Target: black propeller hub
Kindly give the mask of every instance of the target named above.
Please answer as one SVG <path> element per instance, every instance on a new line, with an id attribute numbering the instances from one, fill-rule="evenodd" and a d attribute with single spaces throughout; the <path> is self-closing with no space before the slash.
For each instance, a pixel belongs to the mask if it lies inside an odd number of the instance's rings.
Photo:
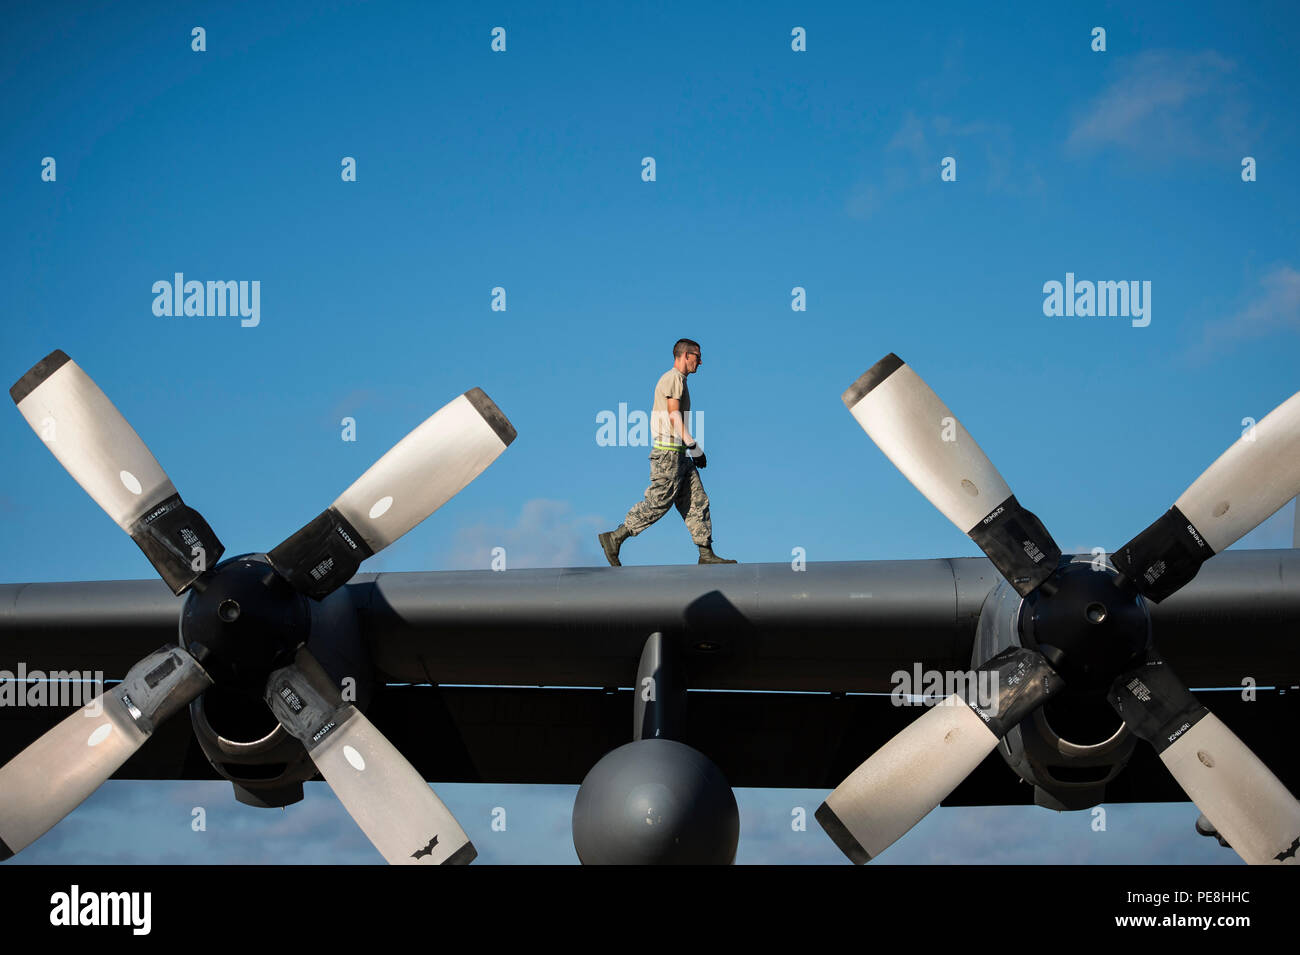
<path id="1" fill-rule="evenodd" d="M 311 617 L 307 599 L 291 587 L 272 567 L 263 554 L 249 554 L 226 560 L 204 577 L 201 586 L 191 589 L 181 614 L 180 641 L 195 656 L 218 684 L 233 685 L 260 693 L 271 671 L 292 662 L 294 651 L 308 639 Z"/>
<path id="2" fill-rule="evenodd" d="M 1021 608 L 1020 629 L 1025 646 L 1040 650 L 1061 676 L 1069 690 L 1077 692 L 1104 692 L 1116 675 L 1126 670 L 1150 642 L 1150 619 L 1143 599 L 1117 584 L 1119 575 L 1107 565 L 1082 560 L 1062 565 L 1053 579 L 1055 586 L 1049 596 L 1042 588 L 1026 598 Z"/>

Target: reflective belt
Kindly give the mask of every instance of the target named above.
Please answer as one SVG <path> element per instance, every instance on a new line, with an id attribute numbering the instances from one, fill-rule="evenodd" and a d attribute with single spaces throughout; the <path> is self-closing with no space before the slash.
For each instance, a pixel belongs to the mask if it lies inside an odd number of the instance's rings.
<path id="1" fill-rule="evenodd" d="M 666 444 L 655 442 L 653 446 L 653 449 L 674 451 L 678 453 L 684 453 L 685 449 L 684 445 L 678 445 Z"/>

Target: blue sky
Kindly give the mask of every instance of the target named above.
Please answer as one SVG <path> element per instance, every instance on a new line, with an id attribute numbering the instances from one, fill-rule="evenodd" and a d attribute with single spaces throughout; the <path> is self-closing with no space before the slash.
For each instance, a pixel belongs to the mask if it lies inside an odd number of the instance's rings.
<path id="1" fill-rule="evenodd" d="M 693 379 L 718 551 L 743 561 L 854 560 L 978 554 L 887 462 L 840 404 L 839 393 L 879 357 L 894 350 L 929 380 L 1066 550 L 1117 547 L 1161 513 L 1243 429 L 1295 392 L 1300 342 L 1300 264 L 1293 5 L 1262 4 L 1249 15 L 1207 4 L 882 8 L 769 4 L 566 5 L 562 14 L 521 5 L 141 3 L 12 7 L 0 43 L 0 280 L 5 303 L 0 349 L 9 383 L 56 346 L 68 352 L 110 395 L 232 554 L 269 548 L 313 516 L 421 419 L 469 387 L 483 386 L 518 427 L 519 440 L 467 490 L 363 570 L 487 569 L 495 545 L 513 567 L 602 564 L 594 533 L 615 526 L 647 484 L 646 448 L 597 444 L 598 414 L 644 408 L 679 336 L 700 340 L 706 363 Z M 15 411 L 1 417 L 0 525 L 13 545 L 0 552 L 0 581 L 141 578 L 153 573 L 136 547 L 60 469 Z M 1192 832 L 1193 807 L 1115 808 L 1107 833 L 1091 833 L 1087 817 L 1027 809 L 943 810 L 895 849 L 897 859 L 988 860 L 987 818 L 1001 812 L 1047 835 L 1027 861 L 1055 861 L 1077 838 L 1080 859 L 1133 862 L 1133 833 L 1162 860 L 1232 861 Z M 124 833 L 117 858 L 227 859 L 190 832 L 187 806 L 207 804 L 267 860 L 305 828 L 335 830 L 328 791 L 272 821 L 231 801 L 223 785 L 112 783 L 64 825 L 96 812 Z M 516 804 L 520 838 L 484 861 L 565 860 L 571 787 L 447 787 L 438 792 L 469 816 Z M 815 807 L 824 793 L 742 792 L 742 861 L 838 860 L 819 828 L 789 833 L 790 807 Z M 260 281 L 260 321 L 154 315 L 152 285 L 179 272 L 190 279 Z M 1046 317 L 1043 284 L 1081 279 L 1151 282 L 1151 324 L 1135 328 L 1127 317 Z M 627 564 L 690 563 L 696 554 L 674 514 L 624 547 Z M 1290 546 L 1293 504 L 1237 546 Z M 154 792 L 184 811 L 179 836 L 149 814 Z M 319 861 L 365 861 L 366 842 L 359 838 Z M 58 862 L 57 831 L 32 856 Z M 343 417 L 356 418 L 357 442 L 340 440 Z M 1242 157 L 1255 158 L 1258 181 L 1242 182 Z M 942 158 L 956 159 L 956 182 L 940 181 Z M 206 28 L 206 52 L 191 50 L 192 27 Z M 506 52 L 490 50 L 494 26 L 506 28 Z M 793 27 L 806 28 L 807 51 L 791 50 Z M 356 182 L 341 181 L 343 157 L 356 159 Z M 42 158 L 55 158 L 57 180 L 41 181 Z M 806 289 L 807 311 L 791 311 L 793 288 Z M 1095 26 L 1106 28 L 1106 52 L 1090 49 Z M 506 311 L 491 310 L 493 288 L 506 289 Z M 645 156 L 655 157 L 656 181 L 642 181 Z"/>

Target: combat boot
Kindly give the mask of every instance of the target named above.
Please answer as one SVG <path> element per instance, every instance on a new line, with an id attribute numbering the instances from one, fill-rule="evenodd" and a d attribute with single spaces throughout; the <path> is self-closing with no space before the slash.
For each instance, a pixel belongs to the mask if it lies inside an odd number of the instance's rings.
<path id="1" fill-rule="evenodd" d="M 737 560 L 721 558 L 712 551 L 712 541 L 708 544 L 704 545 L 698 545 L 699 555 L 698 564 L 736 564 Z"/>
<path id="2" fill-rule="evenodd" d="M 613 531 L 598 534 L 598 540 L 610 565 L 615 567 L 620 566 L 619 553 L 622 543 L 627 539 L 632 536 L 623 523 Z"/>

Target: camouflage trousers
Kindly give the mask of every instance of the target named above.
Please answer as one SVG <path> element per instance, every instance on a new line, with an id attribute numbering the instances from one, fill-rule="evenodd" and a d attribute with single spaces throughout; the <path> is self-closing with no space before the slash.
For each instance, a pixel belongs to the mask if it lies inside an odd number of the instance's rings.
<path id="1" fill-rule="evenodd" d="M 644 495 L 644 499 L 631 508 L 624 521 L 627 530 L 634 536 L 659 520 L 674 504 L 681 515 L 694 542 L 701 546 L 710 544 L 712 529 L 708 497 L 703 487 L 697 468 L 686 455 L 674 451 L 655 449 L 650 453 L 651 471 L 651 482 Z"/>

